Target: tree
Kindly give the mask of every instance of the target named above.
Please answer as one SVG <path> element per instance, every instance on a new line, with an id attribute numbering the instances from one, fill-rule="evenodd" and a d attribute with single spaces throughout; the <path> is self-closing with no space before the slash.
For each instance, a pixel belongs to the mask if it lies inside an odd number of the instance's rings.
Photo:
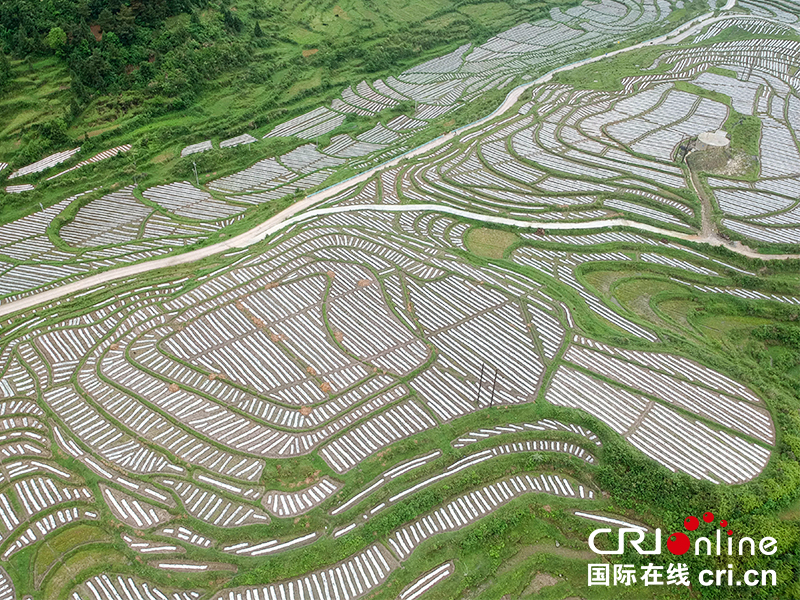
<path id="1" fill-rule="evenodd" d="M 256 21 L 254 29 L 254 37 L 260 38 L 263 37 L 263 33 L 258 22 L 259 21 Z"/>
<path id="2" fill-rule="evenodd" d="M 235 13 L 228 9 L 223 10 L 223 19 L 226 26 L 230 31 L 237 33 L 241 32 L 243 27 L 243 23 L 241 19 Z"/>
<path id="3" fill-rule="evenodd" d="M 14 54 L 20 57 L 26 57 L 32 50 L 32 44 L 21 22 L 15 35 L 14 42 L 12 46 L 12 50 Z"/>
<path id="4" fill-rule="evenodd" d="M 46 42 L 51 49 L 57 53 L 62 53 L 67 41 L 67 36 L 64 30 L 60 27 L 52 27 L 50 30 L 46 38 Z"/>
<path id="5" fill-rule="evenodd" d="M 98 17 L 97 22 L 100 26 L 103 32 L 109 31 L 113 29 L 115 21 L 114 16 L 110 10 L 106 6 L 100 13 Z"/>
<path id="6" fill-rule="evenodd" d="M 10 62 L 4 53 L 0 51 L 0 89 L 4 88 L 11 79 L 12 75 Z"/>
<path id="7" fill-rule="evenodd" d="M 135 14 L 132 7 L 126 6 L 122 6 L 116 16 L 115 31 L 124 43 L 129 44 L 134 41 L 136 34 Z"/>

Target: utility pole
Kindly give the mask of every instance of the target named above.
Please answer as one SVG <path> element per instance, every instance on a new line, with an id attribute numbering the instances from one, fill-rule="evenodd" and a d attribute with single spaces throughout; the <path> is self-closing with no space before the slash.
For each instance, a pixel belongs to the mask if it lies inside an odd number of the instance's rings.
<path id="1" fill-rule="evenodd" d="M 196 167 L 196 163 L 197 162 L 193 161 L 193 167 L 196 180 L 197 187 L 201 187 L 199 185 L 199 180 Z"/>
<path id="2" fill-rule="evenodd" d="M 498 373 L 499 371 L 495 368 L 494 381 L 493 379 L 492 390 L 490 400 L 490 408 L 493 407 L 493 401 Z"/>
<path id="3" fill-rule="evenodd" d="M 479 404 L 482 386 L 482 382 L 484 371 L 485 365 L 486 364 L 482 363 L 479 383 L 476 400 L 476 406 L 479 407 Z"/>

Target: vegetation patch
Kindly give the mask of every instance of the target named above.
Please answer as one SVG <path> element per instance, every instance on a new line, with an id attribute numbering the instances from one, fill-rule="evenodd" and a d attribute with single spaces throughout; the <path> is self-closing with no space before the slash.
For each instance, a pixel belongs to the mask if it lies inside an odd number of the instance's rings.
<path id="1" fill-rule="evenodd" d="M 470 250 L 479 256 L 492 259 L 502 259 L 510 248 L 519 241 L 519 236 L 512 232 L 498 229 L 483 227 L 469 229 L 466 238 L 467 244 Z"/>

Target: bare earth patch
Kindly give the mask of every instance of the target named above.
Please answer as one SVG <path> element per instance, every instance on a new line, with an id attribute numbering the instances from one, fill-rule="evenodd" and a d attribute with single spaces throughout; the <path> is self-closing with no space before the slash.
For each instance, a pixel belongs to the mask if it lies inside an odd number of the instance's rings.
<path id="1" fill-rule="evenodd" d="M 158 164 L 165 162 L 173 158 L 174 154 L 170 152 L 165 152 L 158 155 L 152 159 L 152 162 Z M 92 133 L 90 132 L 90 138 Z"/>
<path id="2" fill-rule="evenodd" d="M 534 578 L 522 594 L 524 596 L 530 594 L 538 594 L 543 588 L 555 585 L 561 581 L 560 579 L 548 573 L 537 573 Z"/>

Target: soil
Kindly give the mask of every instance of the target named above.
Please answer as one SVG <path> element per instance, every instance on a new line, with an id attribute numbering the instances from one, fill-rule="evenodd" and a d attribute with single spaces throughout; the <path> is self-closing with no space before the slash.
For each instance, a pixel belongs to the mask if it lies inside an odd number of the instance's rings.
<path id="1" fill-rule="evenodd" d="M 561 581 L 561 579 L 548 573 L 537 573 L 525 590 L 523 591 L 522 596 L 530 594 L 538 594 L 543 588 L 555 585 Z"/>

